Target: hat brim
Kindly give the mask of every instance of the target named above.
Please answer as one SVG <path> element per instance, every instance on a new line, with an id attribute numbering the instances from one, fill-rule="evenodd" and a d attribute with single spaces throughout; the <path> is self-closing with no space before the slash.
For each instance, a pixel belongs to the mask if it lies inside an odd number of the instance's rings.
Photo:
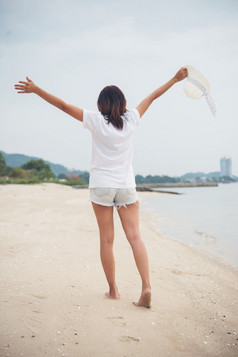
<path id="1" fill-rule="evenodd" d="M 210 86 L 209 83 L 203 74 L 191 65 L 186 65 L 185 67 L 187 68 L 188 72 L 188 76 L 193 79 L 200 83 L 206 90 L 209 94 L 210 90 Z M 184 91 L 188 97 L 192 98 L 193 99 L 200 99 L 203 95 L 203 93 L 201 89 L 199 88 L 194 84 L 188 80 L 187 79 L 184 83 Z"/>

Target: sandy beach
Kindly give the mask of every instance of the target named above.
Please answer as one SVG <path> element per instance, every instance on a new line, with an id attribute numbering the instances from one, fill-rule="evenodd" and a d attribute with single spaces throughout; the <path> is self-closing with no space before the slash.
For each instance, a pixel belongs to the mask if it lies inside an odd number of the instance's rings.
<path id="1" fill-rule="evenodd" d="M 12 185 L 0 186 L 0 282 L 1 286 L 0 329 L 0 356 L 27 357 L 55 356 L 82 357 L 106 356 L 117 357 L 215 356 L 229 357 L 238 355 L 238 270 L 214 255 L 174 240 L 158 233 L 156 220 L 151 212 L 141 211 L 141 232 L 148 251 L 150 262 L 152 290 L 152 308 L 148 309 L 136 307 L 131 303 L 139 298 L 141 286 L 130 247 L 126 239 L 115 210 L 115 250 L 117 281 L 120 294 L 120 300 L 110 300 L 104 296 L 107 286 L 99 256 L 99 243 L 97 223 L 89 200 L 89 193 L 87 189 L 77 190 L 71 187 L 54 184 L 40 184 L 38 185 Z M 159 195 L 156 193 L 139 192 L 140 200 L 149 195 Z"/>

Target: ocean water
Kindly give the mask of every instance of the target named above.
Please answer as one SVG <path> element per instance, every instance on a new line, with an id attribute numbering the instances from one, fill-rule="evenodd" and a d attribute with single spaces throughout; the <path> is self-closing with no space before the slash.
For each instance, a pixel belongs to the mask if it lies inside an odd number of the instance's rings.
<path id="1" fill-rule="evenodd" d="M 172 194 L 163 194 L 143 200 L 141 207 L 142 209 L 151 210 L 155 213 L 158 218 L 158 230 L 162 233 L 191 245 L 206 249 L 215 253 L 234 266 L 238 268 L 238 183 L 221 184 L 217 187 L 202 187 L 172 188 L 167 190 L 182 193 L 178 195 Z"/>

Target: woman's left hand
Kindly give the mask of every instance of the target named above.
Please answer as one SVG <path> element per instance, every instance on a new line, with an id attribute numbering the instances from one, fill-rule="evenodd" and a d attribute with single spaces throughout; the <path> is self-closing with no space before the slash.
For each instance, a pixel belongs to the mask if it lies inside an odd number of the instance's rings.
<path id="1" fill-rule="evenodd" d="M 180 81 L 184 79 L 188 76 L 188 71 L 186 67 L 182 67 L 175 75 L 174 77 L 176 81 Z"/>

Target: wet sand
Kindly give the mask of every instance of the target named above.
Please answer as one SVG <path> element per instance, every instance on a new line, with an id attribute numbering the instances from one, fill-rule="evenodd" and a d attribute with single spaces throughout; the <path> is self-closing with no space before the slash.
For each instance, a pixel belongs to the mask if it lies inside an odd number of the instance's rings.
<path id="1" fill-rule="evenodd" d="M 238 313 L 238 270 L 229 265 L 216 256 L 159 234 L 156 229 L 157 221 L 150 212 L 141 211 L 141 232 L 148 251 L 150 262 L 152 290 L 152 305 L 150 309 L 136 307 L 132 302 L 138 300 L 140 293 L 140 281 L 129 245 L 125 237 L 115 211 L 115 250 L 117 281 L 121 300 L 112 300 L 105 297 L 107 285 L 99 258 L 99 242 L 97 224 L 89 200 L 89 190 L 78 190 L 65 186 L 53 184 L 41 184 L 39 185 L 12 185 L 0 186 L 0 284 L 1 288 L 0 325 L 0 356 L 25 356 L 29 357 L 54 356 L 84 357 L 101 356 L 105 357 L 186 356 L 220 356 L 229 357 L 238 355 L 238 333 L 237 329 Z M 149 195 L 158 195 L 158 193 L 139 192 L 140 200 Z"/>

